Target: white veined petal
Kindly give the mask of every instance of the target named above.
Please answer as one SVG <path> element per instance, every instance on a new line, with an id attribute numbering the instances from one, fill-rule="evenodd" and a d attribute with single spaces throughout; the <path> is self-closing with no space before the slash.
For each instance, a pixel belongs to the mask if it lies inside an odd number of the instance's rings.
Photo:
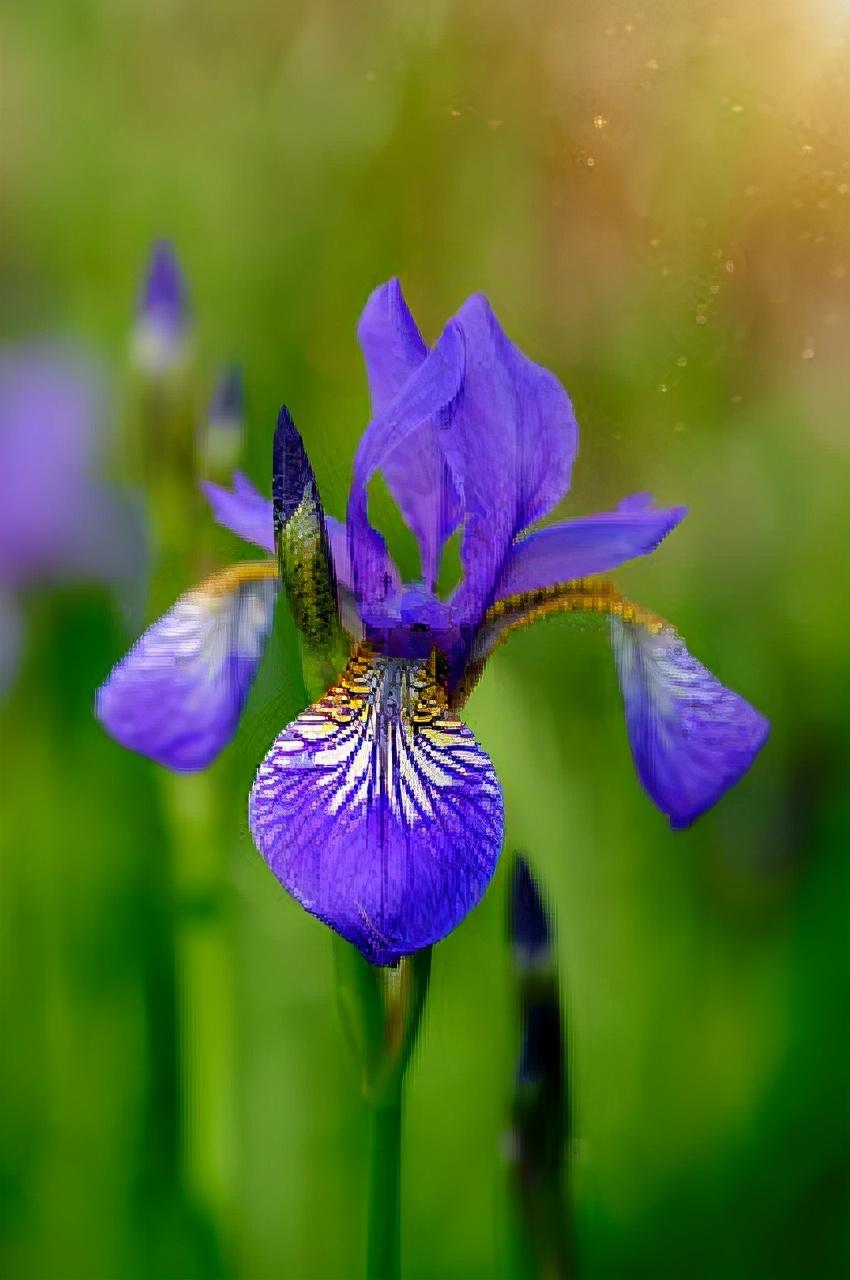
<path id="1" fill-rule="evenodd" d="M 654 802 L 667 814 L 674 827 L 687 826 L 710 806 L 747 771 L 769 733 L 769 722 L 742 697 L 726 687 L 689 653 L 677 632 L 668 624 L 654 629 L 614 618 L 611 625 L 614 651 L 625 708 L 629 739 L 640 780 Z"/>
<path id="2" fill-rule="evenodd" d="M 373 963 L 388 963 L 447 934 L 479 900 L 491 878 L 502 845 L 503 797 L 492 763 L 467 726 L 450 713 L 425 661 L 380 656 L 365 650 L 355 655 L 337 685 L 282 732 L 259 768 L 250 800 L 249 818 L 255 843 L 282 884 L 304 906 L 358 946 Z"/>
<path id="3" fill-rule="evenodd" d="M 213 577 L 180 598 L 170 610 L 150 626 L 97 692 L 96 714 L 107 729 L 121 744 L 179 772 L 205 768 L 233 736 L 270 630 L 277 591 L 277 578 L 267 565 L 240 565 Z"/>

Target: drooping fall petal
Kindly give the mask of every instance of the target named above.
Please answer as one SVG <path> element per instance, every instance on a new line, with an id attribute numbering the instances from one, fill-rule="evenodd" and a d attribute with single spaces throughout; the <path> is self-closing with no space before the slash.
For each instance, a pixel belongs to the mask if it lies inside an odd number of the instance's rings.
<path id="1" fill-rule="evenodd" d="M 612 640 L 625 709 L 628 735 L 639 778 L 653 801 L 668 816 L 673 827 L 687 827 L 746 773 L 769 734 L 769 722 L 742 697 L 723 685 L 689 653 L 678 633 L 668 625 L 654 629 L 612 618 Z"/>
<path id="2" fill-rule="evenodd" d="M 274 562 L 255 565 L 242 564 L 216 574 L 198 587 L 184 594 L 168 612 L 152 624 L 115 668 L 96 695 L 96 716 L 119 743 L 175 771 L 194 771 L 206 767 L 234 735 L 270 629 L 278 587 Z"/>
<path id="3" fill-rule="evenodd" d="M 355 656 L 338 684 L 283 731 L 260 766 L 250 799 L 249 820 L 255 843 L 282 885 L 309 911 L 357 946 L 373 964 L 388 964 L 443 937 L 477 904 L 491 879 L 503 840 L 503 805 L 501 789 L 491 762 L 466 725 L 449 712 L 425 661 L 393 659 L 363 651 Z"/>

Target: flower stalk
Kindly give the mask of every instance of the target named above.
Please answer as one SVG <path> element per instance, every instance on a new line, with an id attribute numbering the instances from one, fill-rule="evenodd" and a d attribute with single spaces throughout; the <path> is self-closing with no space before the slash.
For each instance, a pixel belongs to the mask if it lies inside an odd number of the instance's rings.
<path id="1" fill-rule="evenodd" d="M 431 947 L 402 959 L 394 969 L 380 969 L 370 966 L 380 989 L 385 1018 L 382 1037 L 369 1045 L 365 1058 L 364 1088 L 369 1108 L 370 1134 L 366 1269 L 367 1280 L 396 1280 L 400 1273 L 401 1138 L 406 1073 L 417 1038 L 428 988 L 431 960 Z"/>
<path id="2" fill-rule="evenodd" d="M 400 1220 L 401 1142 L 405 1078 L 418 1036 L 428 990 L 431 964 L 431 947 L 402 958 L 394 967 L 372 966 L 355 947 L 340 938 L 334 938 L 338 1001 L 343 1028 L 361 1075 L 361 1088 L 369 1112 L 369 1168 L 366 1269 L 367 1280 L 396 1280 L 400 1273 Z"/>

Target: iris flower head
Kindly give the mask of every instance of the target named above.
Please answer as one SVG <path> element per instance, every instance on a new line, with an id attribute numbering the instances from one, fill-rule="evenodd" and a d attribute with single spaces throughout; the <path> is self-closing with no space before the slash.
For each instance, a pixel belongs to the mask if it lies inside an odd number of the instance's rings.
<path id="1" fill-rule="evenodd" d="M 485 297 L 472 296 L 428 348 L 394 280 L 372 293 L 357 328 L 371 390 L 372 418 L 357 447 L 345 522 L 326 516 L 301 438 L 284 409 L 275 435 L 273 497 L 268 501 L 238 472 L 229 490 L 207 482 L 205 489 L 217 521 L 279 559 L 291 607 L 310 652 L 326 660 L 322 696 L 280 733 L 259 767 L 248 804 L 253 841 L 280 882 L 305 908 L 357 946 L 372 963 L 388 964 L 447 935 L 480 900 L 495 870 L 503 839 L 503 793 L 490 758 L 460 716 L 464 702 L 493 649 L 518 628 L 554 612 L 590 612 L 608 615 L 631 747 L 643 788 L 675 826 L 687 826 L 746 771 L 768 734 L 768 721 L 693 658 L 668 622 L 625 599 L 604 575 L 629 559 L 649 553 L 684 518 L 684 507 L 658 508 L 646 493 L 626 498 L 612 511 L 534 529 L 569 490 L 579 433 L 570 400 L 553 374 L 529 360 L 505 335 Z M 279 582 L 278 561 L 271 559 L 226 569 L 186 595 L 147 631 L 98 692 L 97 713 L 117 740 L 172 769 L 203 769 L 233 736 L 270 629 Z M 379 471 L 417 541 L 422 565 L 418 582 L 402 582 L 383 538 L 369 521 L 366 490 Z M 435 589 L 444 545 L 459 530 L 462 577 L 446 600 Z"/>

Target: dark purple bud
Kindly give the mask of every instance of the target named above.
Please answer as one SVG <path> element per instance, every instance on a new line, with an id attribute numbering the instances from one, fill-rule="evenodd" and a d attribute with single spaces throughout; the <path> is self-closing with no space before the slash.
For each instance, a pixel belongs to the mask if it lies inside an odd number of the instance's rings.
<path id="1" fill-rule="evenodd" d="M 550 963 L 552 935 L 548 916 L 539 890 L 524 856 L 517 853 L 512 870 L 509 903 L 509 931 L 517 967 L 521 970 L 541 968 Z"/>

